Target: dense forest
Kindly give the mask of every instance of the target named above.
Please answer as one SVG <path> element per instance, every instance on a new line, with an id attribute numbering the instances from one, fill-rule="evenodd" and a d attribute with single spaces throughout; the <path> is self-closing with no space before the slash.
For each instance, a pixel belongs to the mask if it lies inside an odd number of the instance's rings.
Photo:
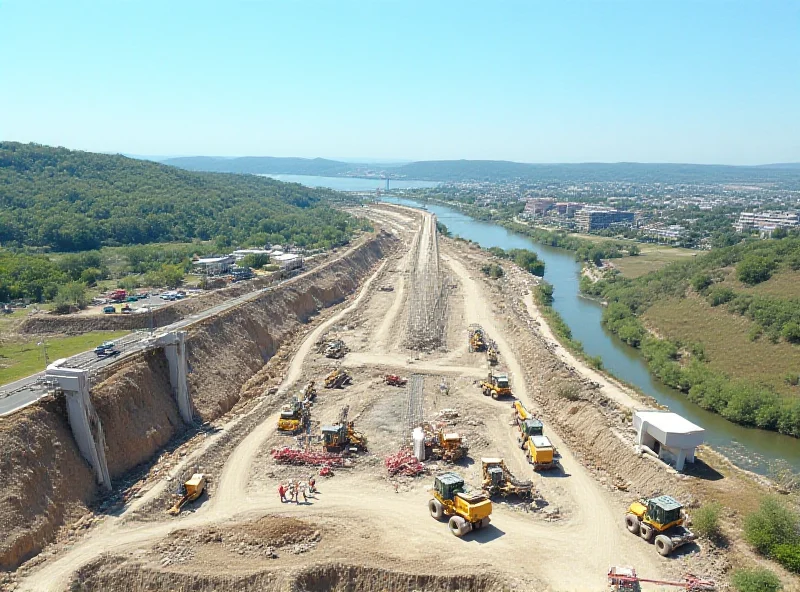
<path id="1" fill-rule="evenodd" d="M 314 249 L 345 244 L 363 223 L 327 204 L 329 199 L 340 199 L 340 194 L 324 189 L 313 189 L 254 176 L 189 172 L 177 168 L 116 155 L 97 154 L 31 144 L 1 142 L 0 147 L 0 301 L 25 297 L 43 301 L 52 298 L 65 281 L 90 283 L 105 274 L 91 261 L 74 273 L 49 260 L 47 253 L 93 251 L 103 247 L 159 243 L 212 241 L 216 248 L 271 244 L 292 245 Z"/>
<path id="2" fill-rule="evenodd" d="M 640 348 L 652 372 L 668 385 L 685 392 L 690 400 L 733 421 L 800 437 L 800 397 L 790 397 L 776 391 L 774 384 L 743 378 L 747 372 L 757 370 L 752 351 L 732 351 L 732 368 L 741 370 L 738 377 L 709 366 L 706 351 L 721 336 L 710 334 L 695 342 L 657 337 L 649 331 L 641 319 L 654 305 L 690 299 L 703 299 L 697 306 L 706 310 L 722 309 L 728 315 L 747 318 L 750 328 L 747 335 L 748 342 L 800 344 L 800 286 L 795 279 L 800 267 L 800 237 L 781 232 L 776 239 L 747 241 L 733 246 L 717 249 L 691 260 L 673 263 L 659 270 L 635 279 L 628 279 L 618 276 L 593 283 L 587 278 L 582 278 L 581 287 L 585 293 L 603 298 L 608 304 L 603 316 L 604 324 L 630 345 Z M 797 385 L 800 381 L 797 367 L 786 366 L 783 378 L 788 384 Z M 759 288 L 774 275 L 782 277 L 782 282 L 766 291 Z"/>

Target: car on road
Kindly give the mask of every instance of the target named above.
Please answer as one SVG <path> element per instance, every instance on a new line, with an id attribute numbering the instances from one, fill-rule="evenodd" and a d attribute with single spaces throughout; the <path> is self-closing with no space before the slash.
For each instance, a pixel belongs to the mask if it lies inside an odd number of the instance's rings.
<path id="1" fill-rule="evenodd" d="M 120 352 L 116 347 L 115 342 L 107 341 L 99 345 L 94 349 L 94 352 L 97 356 L 102 357 L 110 356 L 119 354 Z"/>
<path id="2" fill-rule="evenodd" d="M 105 314 L 113 314 L 117 311 L 116 310 L 114 306 L 105 306 L 102 311 Z"/>

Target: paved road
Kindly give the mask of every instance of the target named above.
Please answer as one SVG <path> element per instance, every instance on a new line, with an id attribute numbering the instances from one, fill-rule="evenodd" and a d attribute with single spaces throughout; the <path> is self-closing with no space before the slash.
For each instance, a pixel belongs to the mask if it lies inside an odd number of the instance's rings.
<path id="1" fill-rule="evenodd" d="M 149 332 L 145 330 L 132 333 L 115 340 L 120 354 L 108 357 L 98 357 L 92 350 L 69 357 L 62 367 L 86 369 L 90 371 L 90 378 L 93 371 L 115 363 L 119 360 L 149 347 Z M 2 386 L 0 390 L 0 417 L 10 414 L 35 402 L 47 394 L 47 386 L 44 381 L 44 371 Z M 238 297 L 228 300 L 223 303 L 187 317 L 170 325 L 157 328 L 156 332 L 160 334 L 181 329 L 235 307 L 241 304 L 255 299 L 264 292 L 273 290 L 284 283 L 303 276 L 313 270 L 309 271 L 266 288 L 262 288 Z"/>

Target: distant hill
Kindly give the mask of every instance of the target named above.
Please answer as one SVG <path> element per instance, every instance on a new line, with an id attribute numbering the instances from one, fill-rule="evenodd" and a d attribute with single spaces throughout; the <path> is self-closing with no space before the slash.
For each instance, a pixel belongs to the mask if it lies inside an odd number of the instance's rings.
<path id="1" fill-rule="evenodd" d="M 268 157 L 245 157 L 231 158 L 198 156 L 196 157 L 181 157 L 162 160 L 163 164 L 196 171 L 259 174 L 287 174 L 321 176 L 335 176 L 344 175 L 359 165 L 320 158 L 316 159 Z"/>
<path id="2" fill-rule="evenodd" d="M 660 163 L 606 163 L 538 164 L 488 160 L 452 160 L 411 162 L 400 166 L 349 163 L 325 159 L 258 157 L 225 158 L 219 157 L 184 157 L 164 160 L 164 164 L 200 171 L 261 174 L 287 174 L 325 176 L 355 176 L 368 169 L 374 173 L 384 171 L 391 178 L 447 182 L 470 181 L 506 181 L 510 180 L 567 182 L 612 181 L 643 183 L 800 183 L 800 164 L 779 164 L 756 166 L 705 165 Z"/>
<path id="3" fill-rule="evenodd" d="M 314 189 L 255 176 L 191 172 L 145 160 L 13 142 L 0 142 L 0 243 L 4 247 L 39 247 L 56 251 L 82 251 L 107 246 L 212 239 L 218 237 L 235 244 L 291 243 L 309 247 L 328 247 L 345 243 L 358 224 L 351 216 L 327 206 L 327 199 L 339 195 L 327 189 Z"/>

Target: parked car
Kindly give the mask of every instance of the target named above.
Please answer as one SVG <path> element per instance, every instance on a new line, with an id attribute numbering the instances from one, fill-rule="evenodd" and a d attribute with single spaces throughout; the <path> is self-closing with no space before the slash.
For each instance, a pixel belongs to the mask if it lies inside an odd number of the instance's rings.
<path id="1" fill-rule="evenodd" d="M 116 310 L 114 306 L 105 306 L 102 311 L 105 314 L 113 314 L 117 311 Z"/>

